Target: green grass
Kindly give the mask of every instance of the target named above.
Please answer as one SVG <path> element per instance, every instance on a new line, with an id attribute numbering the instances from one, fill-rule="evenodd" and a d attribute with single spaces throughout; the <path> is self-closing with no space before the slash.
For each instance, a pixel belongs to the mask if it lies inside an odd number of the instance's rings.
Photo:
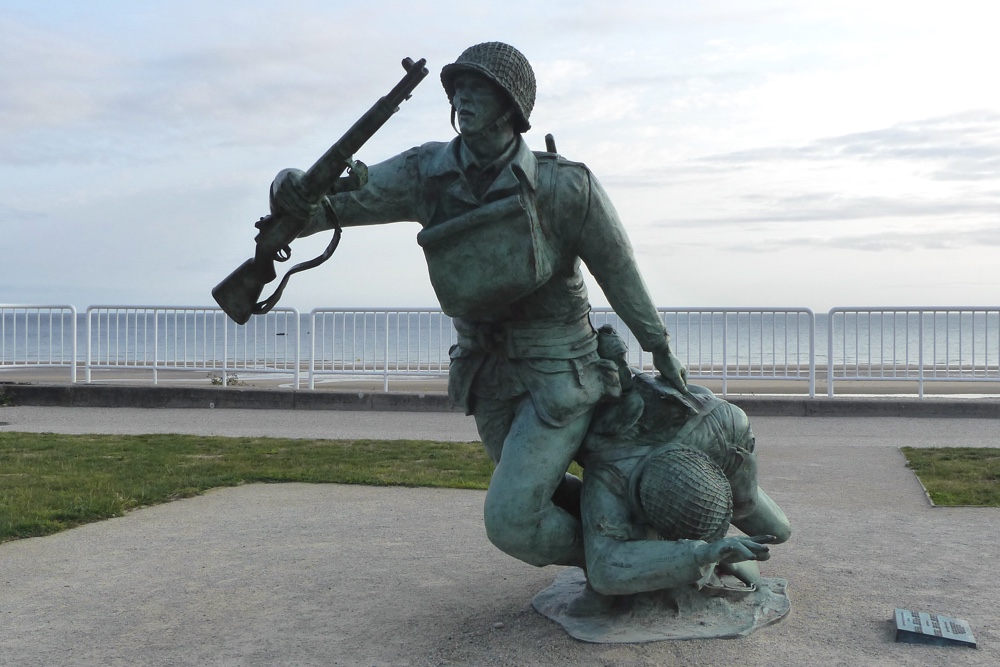
<path id="1" fill-rule="evenodd" d="M 68 435 L 0 432 L 0 541 L 44 535 L 82 524 L 121 515 L 132 509 L 195 495 L 212 488 L 259 482 L 341 483 L 486 489 L 493 468 L 480 443 L 446 443 L 425 441 L 321 440 L 210 437 L 178 435 Z"/>
<path id="2" fill-rule="evenodd" d="M 0 541 L 45 535 L 86 523 L 121 515 L 136 508 L 196 495 L 212 488 L 259 482 L 341 483 L 486 489 L 493 467 L 479 443 L 449 443 L 409 440 L 317 440 L 159 435 L 122 436 L 41 434 L 0 432 Z M 1000 448 L 902 448 L 903 453 L 937 505 L 974 505 L 1000 507 Z"/>
<path id="3" fill-rule="evenodd" d="M 902 451 L 910 467 L 918 476 L 935 504 L 943 506 L 968 505 L 1000 507 L 1000 448 L 919 448 L 903 447 Z"/>

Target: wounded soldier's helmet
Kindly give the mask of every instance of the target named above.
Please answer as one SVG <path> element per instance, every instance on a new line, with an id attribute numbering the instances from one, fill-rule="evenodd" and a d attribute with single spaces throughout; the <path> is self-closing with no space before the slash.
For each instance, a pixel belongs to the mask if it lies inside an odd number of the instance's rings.
<path id="1" fill-rule="evenodd" d="M 666 540 L 694 539 L 712 541 L 725 537 L 733 514 L 733 498 L 730 484 L 721 468 L 699 451 L 681 447 L 665 447 L 653 452 L 644 459 L 636 470 L 635 494 L 637 502 L 650 525 Z"/>

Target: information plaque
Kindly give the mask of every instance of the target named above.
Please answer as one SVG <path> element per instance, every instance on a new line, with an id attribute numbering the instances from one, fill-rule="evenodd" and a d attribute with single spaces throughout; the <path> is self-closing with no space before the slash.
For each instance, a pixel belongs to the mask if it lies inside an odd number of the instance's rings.
<path id="1" fill-rule="evenodd" d="M 896 634 L 896 642 L 945 646 L 963 646 L 973 648 L 977 647 L 971 628 L 968 622 L 964 620 L 925 612 L 916 612 L 896 608 L 895 612 Z"/>

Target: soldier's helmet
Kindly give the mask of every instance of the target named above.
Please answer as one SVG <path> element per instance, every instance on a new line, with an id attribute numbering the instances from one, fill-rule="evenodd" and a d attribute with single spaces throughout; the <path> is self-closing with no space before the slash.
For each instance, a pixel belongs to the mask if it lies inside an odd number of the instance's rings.
<path id="1" fill-rule="evenodd" d="M 636 499 L 647 520 L 665 540 L 695 539 L 713 541 L 724 537 L 729 527 L 733 512 L 733 499 L 731 487 L 722 470 L 702 452 L 686 448 L 665 447 L 650 454 L 641 464 L 635 489 Z"/>
<path id="2" fill-rule="evenodd" d="M 463 72 L 473 72 L 483 76 L 495 83 L 508 94 L 513 103 L 515 112 L 514 125 L 515 131 L 523 133 L 530 129 L 529 117 L 534 105 L 536 93 L 536 83 L 533 71 L 525 56 L 514 47 L 502 42 L 487 42 L 468 47 L 455 62 L 447 65 L 442 69 L 441 80 L 450 102 L 454 99 L 454 79 Z"/>

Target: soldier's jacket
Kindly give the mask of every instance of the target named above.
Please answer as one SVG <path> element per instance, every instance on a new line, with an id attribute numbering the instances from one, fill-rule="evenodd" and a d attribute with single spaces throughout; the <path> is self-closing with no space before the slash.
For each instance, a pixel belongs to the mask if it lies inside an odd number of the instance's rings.
<path id="1" fill-rule="evenodd" d="M 412 220 L 423 225 L 418 240 L 425 252 L 432 283 L 445 312 L 454 318 L 460 341 L 453 350 L 449 390 L 454 401 L 471 411 L 470 393 L 504 399 L 530 392 L 542 417 L 554 425 L 565 423 L 617 390 L 616 370 L 596 357 L 596 335 L 589 321 L 590 305 L 581 272 L 581 259 L 592 273 L 614 309 L 646 351 L 663 348 L 667 334 L 636 268 L 631 244 L 606 193 L 586 167 L 550 153 L 532 153 L 519 136 L 505 155 L 491 165 L 478 165 L 459 137 L 448 143 L 426 143 L 369 168 L 369 183 L 359 191 L 330 196 L 326 205 L 344 227 Z M 483 364 L 492 364 L 491 373 L 475 377 Z"/>

